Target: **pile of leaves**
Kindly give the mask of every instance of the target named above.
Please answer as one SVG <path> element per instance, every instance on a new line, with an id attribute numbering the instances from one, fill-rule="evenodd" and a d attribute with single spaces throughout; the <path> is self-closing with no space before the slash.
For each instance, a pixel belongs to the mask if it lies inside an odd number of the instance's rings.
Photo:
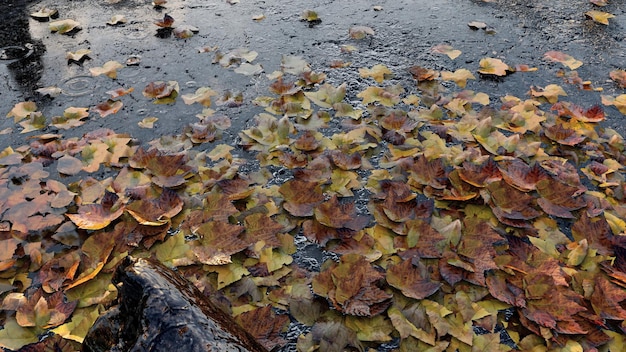
<path id="1" fill-rule="evenodd" d="M 559 99 L 566 94 L 560 86 L 531 87 L 527 97 L 494 97 L 464 89 L 467 79 L 477 79 L 468 68 L 446 73 L 414 65 L 408 72 L 395 72 L 381 64 L 358 70 L 362 80 L 373 84 L 360 92 L 347 92 L 347 84 L 325 84 L 326 74 L 313 71 L 301 57 L 284 56 L 280 72 L 274 72 L 268 94 L 253 101 L 266 110 L 256 116 L 251 126 L 239 133 L 239 145 L 258 160 L 259 170 L 249 171 L 249 161 L 237 157 L 232 145 L 220 144 L 220 131 L 230 128 L 230 118 L 208 109 L 215 104 L 242 104 L 241 99 L 226 93 L 216 103 L 211 99 L 219 94 L 206 86 L 182 97 L 187 104 L 201 104 L 203 111 L 184 133 L 141 144 L 130 136 L 103 128 L 74 139 L 51 133 L 34 136 L 30 144 L 0 151 L 0 292 L 2 299 L 0 347 L 10 349 L 74 351 L 92 324 L 117 295 L 110 281 L 114 268 L 124 256 L 152 257 L 176 269 L 201 290 L 226 304 L 226 308 L 268 348 L 287 344 L 284 333 L 291 324 L 307 327 L 297 341 L 298 350 L 342 351 L 395 346 L 401 351 L 541 351 L 624 350 L 626 326 L 626 214 L 624 179 L 624 139 L 615 131 L 597 126 L 606 117 L 602 106 L 586 108 Z M 299 237 L 336 256 L 316 271 L 293 262 Z M 34 102 L 21 102 L 7 113 L 29 133 L 48 123 Z M 142 93 L 157 104 L 169 104 L 178 98 L 179 85 L 173 81 L 148 83 Z M 512 67 L 495 58 L 484 58 L 475 70 L 482 78 L 532 70 L 523 65 Z M 89 108 L 68 107 L 63 117 L 52 118 L 52 126 L 63 129 L 78 126 L 89 116 Z M 104 117 L 118 112 L 129 89 L 111 93 L 111 99 L 90 109 Z M 216 55 L 216 64 L 243 66 L 256 58 L 247 49 Z M 407 94 L 404 86 L 386 84 L 394 74 L 412 76 L 419 95 Z M 580 62 L 560 52 L 549 52 L 545 56 L 574 70 Z M 92 72 L 114 78 L 121 64 L 108 63 Z M 602 102 L 624 111 L 626 98 L 603 96 Z M 375 34 L 368 26 L 350 29 L 353 40 Z M 432 51 L 457 58 L 459 51 L 442 44 Z M 563 74 L 584 89 L 592 89 L 570 70 Z M 616 70 L 610 76 L 623 86 L 624 71 Z M 289 180 L 277 183 L 273 172 L 280 170 Z M 454 81 L 460 89 L 446 90 L 444 81 Z M 62 183 L 69 175 L 80 181 Z M 257 68 L 244 74 L 261 74 Z"/>

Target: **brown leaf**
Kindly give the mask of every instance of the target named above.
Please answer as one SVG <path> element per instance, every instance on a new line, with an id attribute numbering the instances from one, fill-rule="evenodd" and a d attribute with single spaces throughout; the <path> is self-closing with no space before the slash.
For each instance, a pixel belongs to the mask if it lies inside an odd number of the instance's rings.
<path id="1" fill-rule="evenodd" d="M 211 221 L 203 224 L 194 229 L 193 232 L 201 238 L 191 242 L 193 252 L 201 263 L 209 265 L 221 265 L 231 263 L 231 255 L 239 252 L 248 247 L 249 243 L 239 238 L 239 235 L 246 229 L 238 225 L 234 225 L 221 221 Z"/>
<path id="2" fill-rule="evenodd" d="M 492 157 L 490 157 L 480 165 L 473 164 L 468 162 L 463 162 L 463 168 L 459 170 L 459 177 L 464 181 L 476 187 L 485 187 L 487 184 L 501 180 L 502 176 L 497 164 L 494 161 Z"/>
<path id="3" fill-rule="evenodd" d="M 329 268 L 321 272 L 318 276 L 313 279 L 313 291 L 317 294 L 323 297 L 328 297 L 336 309 L 346 314 L 360 316 L 373 316 L 382 313 L 389 305 L 392 296 L 376 286 L 376 283 L 383 278 L 383 274 L 375 269 L 366 261 L 364 257 L 358 254 L 350 254 L 342 256 L 340 264 L 332 263 Z"/>
<path id="4" fill-rule="evenodd" d="M 283 204 L 284 209 L 292 215 L 302 217 L 314 215 L 314 208 L 323 202 L 324 198 L 320 184 L 316 182 L 303 181 L 296 179 L 292 179 L 282 184 L 279 189 L 280 194 L 284 197 L 285 201 Z"/>
<path id="5" fill-rule="evenodd" d="M 332 198 L 316 207 L 314 210 L 315 219 L 325 226 L 339 229 L 344 228 L 350 229 L 356 231 L 361 230 L 367 224 L 368 220 L 366 217 L 357 215 L 354 203 L 348 203 L 340 204 L 336 194 Z"/>
<path id="6" fill-rule="evenodd" d="M 182 199 L 175 192 L 168 188 L 164 188 L 158 198 L 150 199 L 152 198 L 136 200 L 126 205 L 125 209 L 140 225 L 156 226 L 160 226 L 170 222 L 172 217 L 178 214 L 182 209 L 184 204 Z"/>
<path id="7" fill-rule="evenodd" d="M 413 66 L 409 68 L 409 72 L 413 77 L 413 78 L 419 82 L 427 81 L 431 81 L 439 77 L 439 72 L 431 69 L 426 68 L 419 66 Z"/>
<path id="8" fill-rule="evenodd" d="M 420 263 L 417 267 L 412 264 L 411 260 L 404 260 L 402 263 L 391 266 L 387 269 L 386 280 L 390 285 L 402 291 L 405 296 L 419 300 L 424 299 L 438 291 L 442 284 L 431 280 L 426 267 Z"/>
<path id="9" fill-rule="evenodd" d="M 103 204 L 84 204 L 78 207 L 78 214 L 66 214 L 75 225 L 79 228 L 89 230 L 97 230 L 105 228 L 107 226 L 113 221 L 121 216 L 124 211 L 124 206 L 117 204 L 118 196 L 113 193 L 107 192 L 101 203 Z"/>
<path id="10" fill-rule="evenodd" d="M 242 237 L 246 241 L 251 244 L 263 241 L 265 245 L 273 248 L 278 247 L 282 244 L 276 235 L 283 231 L 284 227 L 280 224 L 276 222 L 266 215 L 261 213 L 255 213 L 244 218 L 244 223 L 245 231 Z"/>
<path id="11" fill-rule="evenodd" d="M 101 117 L 105 117 L 109 115 L 117 113 L 123 106 L 123 104 L 121 101 L 111 100 L 113 99 L 108 99 L 107 101 L 97 104 L 92 110 L 100 114 Z"/>
<path id="12" fill-rule="evenodd" d="M 270 305 L 250 311 L 244 312 L 236 317 L 236 321 L 255 337 L 267 350 L 271 350 L 275 347 L 279 346 L 283 346 L 288 342 L 280 335 L 287 327 L 290 321 L 289 316 L 284 314 L 276 315 Z"/>

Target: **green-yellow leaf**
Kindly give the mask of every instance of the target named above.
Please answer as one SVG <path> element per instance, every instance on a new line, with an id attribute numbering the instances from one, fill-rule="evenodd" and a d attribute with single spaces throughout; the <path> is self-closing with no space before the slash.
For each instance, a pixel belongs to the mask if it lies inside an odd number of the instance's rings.
<path id="1" fill-rule="evenodd" d="M 12 350 L 19 350 L 24 346 L 38 341 L 38 335 L 34 329 L 21 327 L 13 317 L 11 317 L 4 322 L 4 328 L 0 332 L 0 347 Z"/>

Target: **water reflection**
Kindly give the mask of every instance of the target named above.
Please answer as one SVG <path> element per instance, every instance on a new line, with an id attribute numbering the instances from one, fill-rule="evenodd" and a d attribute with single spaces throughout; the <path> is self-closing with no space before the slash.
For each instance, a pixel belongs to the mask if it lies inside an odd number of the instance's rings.
<path id="1" fill-rule="evenodd" d="M 27 6 L 36 1 L 32 0 L 0 0 L 0 17 L 2 20 L 2 26 L 0 26 L 0 65 L 8 67 L 8 73 L 11 78 L 8 83 L 10 88 L 22 91 L 26 98 L 32 97 L 43 72 L 43 66 L 41 58 L 46 48 L 40 40 L 35 40 L 30 36 L 29 25 L 28 10 Z"/>

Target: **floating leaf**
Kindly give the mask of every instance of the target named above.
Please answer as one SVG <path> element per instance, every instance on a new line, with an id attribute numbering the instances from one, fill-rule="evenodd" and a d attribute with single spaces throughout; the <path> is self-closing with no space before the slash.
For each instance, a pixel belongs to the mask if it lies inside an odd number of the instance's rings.
<path id="1" fill-rule="evenodd" d="M 317 12 L 312 10 L 304 10 L 301 15 L 300 18 L 301 21 L 305 21 L 309 23 L 309 26 L 316 25 L 322 22 Z"/>
<path id="2" fill-rule="evenodd" d="M 88 71 L 94 76 L 98 76 L 103 74 L 110 78 L 115 79 L 117 78 L 117 70 L 122 68 L 125 66 L 116 61 L 107 61 L 102 67 L 98 67 L 92 68 Z"/>
<path id="3" fill-rule="evenodd" d="M 615 106 L 621 113 L 626 115 L 626 94 L 622 94 L 616 97 L 612 97 L 603 95 L 601 96 L 602 100 L 602 104 L 606 106 Z"/>
<path id="4" fill-rule="evenodd" d="M 460 88 L 465 88 L 468 79 L 475 79 L 475 77 L 469 70 L 465 69 L 458 69 L 454 73 L 447 71 L 442 71 L 441 76 L 442 80 L 446 81 L 451 80 L 455 82 Z"/>
<path id="5" fill-rule="evenodd" d="M 459 50 L 455 49 L 450 45 L 444 44 L 440 44 L 431 48 L 431 52 L 440 54 L 444 54 L 448 56 L 449 58 L 453 60 L 460 56 L 462 52 Z"/>
<path id="6" fill-rule="evenodd" d="M 156 117 L 147 117 L 143 119 L 141 120 L 143 121 L 138 122 L 138 126 L 142 128 L 154 128 L 154 123 L 158 121 L 158 118 Z"/>
<path id="7" fill-rule="evenodd" d="M 178 27 L 173 30 L 173 34 L 176 38 L 181 39 L 187 39 L 193 37 L 194 34 L 199 32 L 199 30 L 197 27 L 188 25 L 184 25 Z"/>
<path id="8" fill-rule="evenodd" d="M 364 68 L 359 68 L 359 73 L 362 78 L 366 78 L 370 77 L 374 79 L 376 82 L 381 83 L 386 79 L 390 78 L 392 75 L 392 71 L 385 66 L 381 64 L 377 64 L 370 69 Z"/>
<path id="9" fill-rule="evenodd" d="M 507 75 L 507 71 L 512 69 L 500 59 L 490 58 L 482 58 L 479 63 L 480 67 L 478 71 L 479 73 L 487 75 L 503 76 Z"/>
<path id="10" fill-rule="evenodd" d="M 245 75 L 250 76 L 258 75 L 264 72 L 264 71 L 263 67 L 259 64 L 254 64 L 254 65 L 247 63 L 242 63 L 241 65 L 234 70 L 234 72 Z"/>
<path id="11" fill-rule="evenodd" d="M 76 21 L 70 19 L 66 19 L 64 20 L 54 21 L 49 23 L 49 27 L 50 31 L 59 33 L 60 34 L 65 34 L 73 31 L 74 30 L 80 29 L 80 23 Z"/>
<path id="12" fill-rule="evenodd" d="M 626 88 L 626 71 L 624 70 L 614 70 L 610 72 L 610 76 L 612 80 L 616 82 L 622 88 Z"/>
<path id="13" fill-rule="evenodd" d="M 162 28 L 167 29 L 172 28 L 172 26 L 173 26 L 175 19 L 168 14 L 165 14 L 163 18 L 154 22 L 154 24 Z"/>
<path id="14" fill-rule="evenodd" d="M 91 50 L 87 49 L 79 49 L 78 51 L 74 52 L 67 52 L 66 55 L 66 59 L 70 61 L 82 62 L 83 61 L 88 58 L 88 55 L 91 54 Z"/>
<path id="15" fill-rule="evenodd" d="M 153 82 L 150 82 L 144 89 L 142 93 L 145 97 L 155 99 L 153 102 L 156 104 L 168 104 L 174 102 L 178 94 L 179 87 L 178 82 L 174 81 L 162 82 L 164 81 L 157 81 Z M 207 97 L 203 96 L 191 95 L 191 99 L 200 99 L 202 102 Z"/>
<path id="16" fill-rule="evenodd" d="M 476 30 L 481 29 L 485 29 L 487 28 L 487 24 L 483 22 L 477 21 L 472 21 L 467 23 L 467 24 L 471 29 Z"/>
<path id="17" fill-rule="evenodd" d="M 15 123 L 16 123 L 28 117 L 33 113 L 37 112 L 37 106 L 35 102 L 28 101 L 26 102 L 17 103 L 9 113 L 7 113 L 6 117 L 13 117 Z"/>
<path id="18" fill-rule="evenodd" d="M 108 99 L 108 100 L 97 105 L 93 107 L 93 110 L 98 113 L 101 117 L 105 117 L 109 115 L 117 113 L 123 106 L 123 102 L 116 100 Z"/>
<path id="19" fill-rule="evenodd" d="M 61 173 L 67 175 L 74 175 L 82 171 L 83 164 L 80 160 L 69 155 L 65 155 L 57 160 L 57 170 Z"/>
<path id="20" fill-rule="evenodd" d="M 183 102 L 188 105 L 195 103 L 199 103 L 206 107 L 211 107 L 211 97 L 216 96 L 217 92 L 208 87 L 199 87 L 194 94 L 190 94 L 182 95 Z M 168 89 L 173 87 L 172 85 L 164 86 L 163 85 L 164 82 L 154 82 L 153 86 L 149 90 L 148 86 L 144 91 L 144 95 L 148 97 L 152 97 L 161 98 L 167 96 Z M 151 94 L 145 95 L 147 90 Z"/>
<path id="21" fill-rule="evenodd" d="M 609 23 L 608 19 L 616 17 L 613 14 L 605 12 L 595 10 L 591 10 L 586 12 L 585 13 L 586 16 L 596 22 L 607 26 Z"/>
<path id="22" fill-rule="evenodd" d="M 374 31 L 371 27 L 365 26 L 353 26 L 349 28 L 349 34 L 350 38 L 359 40 L 364 38 L 368 36 L 372 36 L 376 34 L 375 33 Z"/>
<path id="23" fill-rule="evenodd" d="M 127 23 L 127 20 L 125 16 L 120 14 L 119 14 L 111 17 L 111 19 L 106 23 L 109 25 L 117 25 Z"/>
<path id="24" fill-rule="evenodd" d="M 45 7 L 43 7 L 37 11 L 30 14 L 30 16 L 39 21 L 47 21 L 51 19 L 51 18 L 55 18 L 58 17 L 58 10 L 54 8 L 48 8 L 44 6 Z"/>
<path id="25" fill-rule="evenodd" d="M 554 84 L 550 84 L 543 88 L 539 87 L 531 87 L 530 93 L 534 97 L 541 97 L 545 98 L 548 102 L 553 104 L 557 102 L 559 96 L 567 96 L 567 93 L 563 89 L 563 88 L 559 86 Z"/>
<path id="26" fill-rule="evenodd" d="M 553 62 L 557 62 L 561 63 L 572 70 L 574 70 L 583 65 L 581 61 L 577 60 L 571 56 L 559 51 L 549 51 L 544 54 L 544 58 L 545 58 Z"/>

